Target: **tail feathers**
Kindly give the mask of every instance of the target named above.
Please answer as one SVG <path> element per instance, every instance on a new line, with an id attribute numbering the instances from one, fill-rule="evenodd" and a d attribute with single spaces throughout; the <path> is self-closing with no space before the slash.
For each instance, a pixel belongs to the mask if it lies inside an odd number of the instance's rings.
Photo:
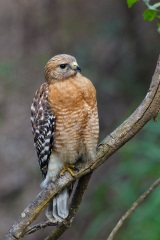
<path id="1" fill-rule="evenodd" d="M 64 189 L 58 194 L 49 202 L 49 204 L 48 208 L 46 212 L 46 215 L 49 220 L 53 222 L 61 222 L 68 217 L 69 213 L 69 208 L 68 204 L 69 196 L 69 191 L 66 187 L 66 189 Z"/>
<path id="2" fill-rule="evenodd" d="M 59 215 L 62 219 L 66 219 L 68 217 L 69 213 L 69 208 L 68 204 L 69 196 L 69 192 L 67 188 L 65 189 L 64 189 L 58 194 L 56 198 L 57 202 L 57 209 L 58 217 Z M 54 213 L 53 214 L 54 216 Z"/>

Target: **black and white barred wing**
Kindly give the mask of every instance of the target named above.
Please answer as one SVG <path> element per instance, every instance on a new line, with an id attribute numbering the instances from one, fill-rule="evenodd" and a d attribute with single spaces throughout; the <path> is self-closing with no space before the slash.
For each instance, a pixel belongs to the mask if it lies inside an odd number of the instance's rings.
<path id="1" fill-rule="evenodd" d="M 51 111 L 47 98 L 48 92 L 48 86 L 45 82 L 36 93 L 33 99 L 33 101 L 31 107 L 31 116 L 32 130 L 34 138 L 34 143 L 39 161 L 40 166 L 44 179 L 47 173 L 48 165 L 48 164 L 52 149 L 53 143 L 54 131 L 55 117 Z"/>

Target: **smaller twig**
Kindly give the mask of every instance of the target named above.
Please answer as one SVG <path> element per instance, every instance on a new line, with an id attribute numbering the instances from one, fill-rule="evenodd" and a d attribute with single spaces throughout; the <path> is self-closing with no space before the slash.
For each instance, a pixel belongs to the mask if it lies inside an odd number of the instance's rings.
<path id="1" fill-rule="evenodd" d="M 148 196 L 159 184 L 160 186 L 160 178 L 156 180 L 142 195 L 135 201 L 127 212 L 123 215 L 114 228 L 107 239 L 108 240 L 113 240 L 114 237 L 118 231 L 122 226 L 127 219 L 135 210 Z"/>
<path id="2" fill-rule="evenodd" d="M 78 210 L 80 204 L 82 200 L 82 198 L 86 189 L 87 189 L 88 184 L 92 173 L 90 173 L 80 178 L 77 185 L 76 189 L 74 193 L 70 207 L 70 213 L 68 219 L 60 225 L 59 225 L 55 231 L 51 232 L 51 233 L 47 238 L 46 236 L 45 240 L 56 240 L 71 226 L 71 222 L 72 222 L 75 215 Z"/>
<path id="3" fill-rule="evenodd" d="M 43 229 L 49 226 L 56 226 L 56 223 L 50 222 L 49 220 L 45 220 L 47 221 L 44 221 L 33 226 L 27 228 L 25 234 L 26 236 L 26 234 L 30 234 L 36 232 L 38 230 Z"/>

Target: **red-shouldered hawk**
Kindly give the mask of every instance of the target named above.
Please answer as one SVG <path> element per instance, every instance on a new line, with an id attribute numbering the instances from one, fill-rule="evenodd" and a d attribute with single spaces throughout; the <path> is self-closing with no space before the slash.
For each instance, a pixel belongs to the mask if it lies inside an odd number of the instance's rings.
<path id="1" fill-rule="evenodd" d="M 44 179 L 41 185 L 44 188 L 48 182 L 55 180 L 60 173 L 67 169 L 71 174 L 73 173 L 71 169 L 76 161 L 81 158 L 84 161 L 95 158 L 96 149 L 99 132 L 99 128 L 97 108 L 96 93 L 95 89 L 91 81 L 80 74 L 80 68 L 75 58 L 69 55 L 61 54 L 50 59 L 45 67 L 45 75 L 46 83 L 43 83 L 37 91 L 33 99 L 33 102 L 31 106 L 31 117 L 32 129 L 34 137 L 34 142 L 40 166 Z M 64 189 L 54 197 L 52 202 L 50 202 L 46 215 L 51 221 L 62 222 L 69 214 L 68 204 L 69 194 L 69 189 Z"/>

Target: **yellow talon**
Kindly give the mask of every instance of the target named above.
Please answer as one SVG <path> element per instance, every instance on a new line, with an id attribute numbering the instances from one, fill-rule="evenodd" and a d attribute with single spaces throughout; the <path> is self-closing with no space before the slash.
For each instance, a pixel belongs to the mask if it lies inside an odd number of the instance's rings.
<path id="1" fill-rule="evenodd" d="M 74 178 L 75 175 L 73 171 L 71 170 L 76 168 L 75 167 L 73 164 L 71 164 L 65 163 L 65 165 L 61 172 L 60 173 L 61 176 L 64 175 L 64 174 L 67 170 Z"/>

